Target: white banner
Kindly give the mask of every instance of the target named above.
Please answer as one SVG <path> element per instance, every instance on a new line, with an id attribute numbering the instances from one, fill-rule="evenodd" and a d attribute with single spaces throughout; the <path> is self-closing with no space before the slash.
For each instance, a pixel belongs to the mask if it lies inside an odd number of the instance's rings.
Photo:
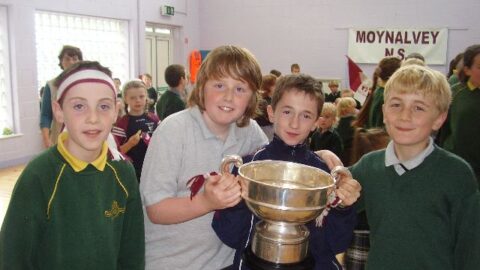
<path id="1" fill-rule="evenodd" d="M 394 29 L 384 28 L 362 29 L 355 29 L 353 28 L 349 30 L 349 40 L 348 55 L 355 63 L 372 63 L 376 64 L 383 58 L 387 56 L 395 56 L 403 59 L 409 54 L 414 52 L 422 54 L 425 58 L 427 65 L 444 65 L 446 62 L 446 58 L 448 35 L 448 29 L 444 28 L 420 29 Z"/>

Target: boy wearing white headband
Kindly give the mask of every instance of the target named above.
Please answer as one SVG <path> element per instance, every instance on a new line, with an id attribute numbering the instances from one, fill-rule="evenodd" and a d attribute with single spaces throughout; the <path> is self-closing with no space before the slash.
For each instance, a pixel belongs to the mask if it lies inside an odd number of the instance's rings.
<path id="1" fill-rule="evenodd" d="M 111 160 L 106 141 L 117 115 L 116 91 L 109 70 L 98 63 L 85 61 L 77 63 L 61 74 L 55 82 L 58 87 L 57 101 L 52 103 L 54 114 L 58 122 L 63 123 L 68 131 L 61 134 L 57 145 L 48 149 L 29 163 L 16 183 L 0 234 L 0 269 L 144 269 L 144 229 L 142 208 L 135 173 L 132 165 L 124 160 Z"/>

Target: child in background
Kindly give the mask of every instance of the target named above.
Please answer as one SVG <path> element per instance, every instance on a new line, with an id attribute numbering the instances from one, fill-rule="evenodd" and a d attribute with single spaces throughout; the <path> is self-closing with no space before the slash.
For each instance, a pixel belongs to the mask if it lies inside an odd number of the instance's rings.
<path id="1" fill-rule="evenodd" d="M 163 120 L 170 115 L 177 112 L 185 109 L 185 103 L 182 97 L 184 96 L 186 85 L 187 87 L 188 82 L 186 74 L 185 67 L 177 64 L 174 64 L 167 67 L 164 74 L 165 80 L 169 87 L 169 89 L 162 94 L 159 100 L 155 106 L 158 117 Z"/>
<path id="2" fill-rule="evenodd" d="M 370 227 L 370 249 L 367 262 L 367 269 L 430 269 L 434 270 L 453 269 L 477 269 L 480 264 L 479 250 L 480 246 L 480 207 L 478 187 L 472 168 L 461 158 L 436 146 L 430 136 L 432 132 L 440 128 L 446 117 L 451 98 L 451 92 L 444 75 L 429 68 L 416 65 L 410 65 L 398 69 L 386 84 L 384 93 L 385 103 L 383 107 L 385 127 L 392 140 L 384 150 L 378 150 L 365 155 L 351 169 L 353 176 L 362 184 L 362 195 L 358 203 L 359 210 L 365 209 Z"/>
<path id="3" fill-rule="evenodd" d="M 113 78 L 113 79 L 117 93 L 117 98 L 122 98 L 121 87 L 121 80 L 118 78 Z"/>
<path id="4" fill-rule="evenodd" d="M 449 64 L 449 69 L 447 75 L 446 74 L 450 86 L 452 86 L 459 82 L 458 75 L 459 71 L 463 69 L 463 64 L 464 52 L 460 52 L 462 53 L 457 54 L 454 59 L 451 60 Z"/>
<path id="5" fill-rule="evenodd" d="M 118 78 L 113 78 L 113 82 L 114 81 L 117 93 L 117 98 L 122 102 L 119 102 L 119 106 L 117 118 L 118 120 L 126 114 L 125 109 L 125 104 L 123 101 L 121 87 L 121 80 Z"/>
<path id="6" fill-rule="evenodd" d="M 321 114 L 316 123 L 317 128 L 312 134 L 310 140 L 310 150 L 315 151 L 324 149 L 329 150 L 336 154 L 339 157 L 343 150 L 341 139 L 337 132 L 333 129 L 336 122 L 336 105 L 332 103 L 326 102 L 323 106 Z"/>
<path id="7" fill-rule="evenodd" d="M 275 85 L 277 78 L 274 74 L 267 74 L 262 77 L 261 92 L 260 90 L 261 95 L 261 99 L 259 100 L 258 109 L 258 115 L 254 119 L 259 125 L 267 136 L 270 142 L 273 138 L 273 124 L 268 120 L 267 106 L 271 104 L 271 99 L 274 91 Z"/>
<path id="8" fill-rule="evenodd" d="M 341 139 L 343 148 L 340 158 L 345 165 L 350 165 L 350 157 L 352 148 L 352 144 L 354 132 L 354 127 L 352 127 L 352 123 L 356 116 L 356 104 L 354 99 L 350 97 L 346 97 L 337 99 L 337 115 L 339 119 L 338 124 L 335 130 L 339 135 Z"/>
<path id="9" fill-rule="evenodd" d="M 148 98 L 147 100 L 148 108 L 148 112 L 155 113 L 155 105 L 158 99 L 158 94 L 155 88 L 152 84 L 152 77 L 149 73 L 145 73 L 140 76 L 140 78 L 144 83 L 147 89 Z"/>
<path id="10" fill-rule="evenodd" d="M 126 105 L 125 110 L 126 114 L 117 121 L 112 131 L 120 151 L 130 158 L 135 168 L 137 179 L 140 180 L 143 163 L 150 139 L 159 122 L 158 118 L 154 113 L 146 112 L 147 96 L 146 85 L 141 80 L 131 80 L 124 85 L 122 93 L 123 99 Z"/>
<path id="11" fill-rule="evenodd" d="M 340 97 L 350 97 L 354 99 L 356 104 L 355 108 L 357 109 L 357 114 L 359 109 L 360 110 L 362 106 L 360 102 L 356 99 L 354 98 L 355 92 L 352 90 L 348 88 L 344 89 L 343 88 L 340 92 Z"/>
<path id="12" fill-rule="evenodd" d="M 256 122 L 252 120 L 257 104 L 256 92 L 260 87 L 262 76 L 258 62 L 248 50 L 234 46 L 221 46 L 211 51 L 201 65 L 195 87 L 189 98 L 189 108 L 171 116 L 162 121 L 152 138 L 145 158 L 140 187 L 146 212 L 146 269 L 222 269 L 233 262 L 233 250 L 222 243 L 211 228 L 211 222 L 214 210 L 235 206 L 240 200 L 240 187 L 235 177 L 229 174 L 219 175 L 212 173 L 218 171 L 223 157 L 232 154 L 245 155 L 254 151 L 267 143 L 267 138 Z M 191 189 L 187 186 L 192 178 Z M 209 179 L 203 184 L 205 178 Z"/>
<path id="13" fill-rule="evenodd" d="M 253 155 L 252 161 L 269 159 L 295 162 L 319 168 L 325 171 L 329 171 L 325 163 L 311 151 L 309 151 L 306 143 L 310 131 L 314 129 L 322 108 L 324 96 L 321 90 L 321 83 L 310 76 L 303 74 L 292 74 L 279 78 L 272 100 L 272 104 L 268 106 L 269 117 L 274 125 L 275 133 L 273 141 Z M 343 176 L 337 184 L 336 194 L 342 199 L 343 209 L 333 208 L 329 213 L 324 227 L 317 225 L 315 220 L 311 221 L 306 224 L 310 232 L 308 248 L 315 262 L 314 270 L 335 269 L 341 269 L 340 263 L 336 259 L 335 255 L 346 250 L 351 241 L 356 215 L 354 208 L 349 206 L 355 202 L 360 194 L 360 187 L 356 181 L 351 178 Z M 249 269 L 248 262 L 244 262 L 242 258 L 243 252 L 250 247 L 250 242 L 253 232 L 253 228 L 259 219 L 251 213 L 243 201 L 235 207 L 218 211 L 213 220 L 212 226 L 224 243 L 237 250 L 232 269 Z"/>
<path id="14" fill-rule="evenodd" d="M 453 98 L 448 118 L 439 136 L 445 149 L 454 153 L 465 159 L 472 167 L 476 175 L 478 181 L 480 181 L 480 105 L 480 43 L 467 48 L 464 53 L 463 64 L 463 68 L 458 74 L 460 82 L 451 87 Z"/>
<path id="15" fill-rule="evenodd" d="M 294 74 L 299 74 L 301 72 L 300 67 L 298 63 L 295 63 L 291 65 L 291 73 Z"/>
<path id="16" fill-rule="evenodd" d="M 325 98 L 325 102 L 328 102 L 335 103 L 337 98 L 340 98 L 340 91 L 338 90 L 339 86 L 339 82 L 333 80 L 328 83 L 328 86 L 330 90 L 330 93 L 326 94 Z"/>
<path id="17" fill-rule="evenodd" d="M 0 234 L 0 269 L 132 269 L 144 269 L 144 230 L 142 206 L 137 183 L 132 165 L 125 161 L 110 160 L 106 140 L 117 117 L 117 108 L 116 93 L 110 71 L 96 62 L 78 62 L 67 69 L 55 80 L 56 100 L 52 103 L 53 111 L 57 121 L 65 125 L 68 131 L 60 134 L 57 145 L 48 149 L 30 162 L 22 173 L 16 184 Z"/>
<path id="18" fill-rule="evenodd" d="M 383 117 L 382 106 L 384 102 L 384 86 L 393 73 L 400 67 L 402 62 L 398 57 L 388 56 L 381 60 L 375 70 L 373 75 L 373 79 L 372 93 L 368 95 L 354 123 L 354 127 L 369 128 L 383 127 Z"/>
<path id="19" fill-rule="evenodd" d="M 40 127 L 43 141 L 45 148 L 47 148 L 57 143 L 58 136 L 62 130 L 62 125 L 56 121 L 53 116 L 52 107 L 51 103 L 57 99 L 57 90 L 54 84 L 55 79 L 51 79 L 53 80 L 48 81 L 44 89 L 44 93 L 42 96 L 42 102 L 40 114 Z M 72 46 L 68 45 L 64 45 L 58 56 L 59 64 L 60 68 L 64 70 L 76 63 L 83 60 L 83 56 L 82 52 L 79 48 Z"/>

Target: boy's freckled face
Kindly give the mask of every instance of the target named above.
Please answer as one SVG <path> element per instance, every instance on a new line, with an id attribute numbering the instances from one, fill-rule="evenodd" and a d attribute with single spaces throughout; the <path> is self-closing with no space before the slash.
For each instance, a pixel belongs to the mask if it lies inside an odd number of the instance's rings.
<path id="1" fill-rule="evenodd" d="M 414 93 L 406 93 L 400 94 L 392 91 L 383 106 L 384 122 L 388 133 L 397 147 L 409 147 L 409 149 L 415 149 L 420 153 L 426 146 L 432 131 L 439 129 L 443 123 L 446 117 L 446 113 L 440 113 L 433 101 L 432 97 L 422 95 Z"/>
<path id="2" fill-rule="evenodd" d="M 248 84 L 248 83 L 234 79 L 230 77 L 215 79 L 209 79 L 206 83 L 203 90 L 204 94 L 204 100 L 205 110 L 203 114 L 208 126 L 215 130 L 219 130 L 227 128 L 243 116 L 248 105 L 251 101 L 253 93 Z"/>
<path id="3" fill-rule="evenodd" d="M 281 138 L 286 144 L 293 146 L 304 142 L 312 130 L 314 130 L 318 115 L 317 110 L 317 101 L 303 92 L 294 89 L 285 92 L 276 106 L 275 112 L 270 105 L 267 109 L 270 120 L 274 125 L 275 134 Z"/>
<path id="4" fill-rule="evenodd" d="M 69 134 L 69 138 L 65 144 L 69 152 L 78 158 L 85 161 L 94 160 L 100 153 L 102 146 L 108 135 L 114 123 L 117 116 L 117 104 L 113 90 L 105 84 L 97 83 L 80 83 L 69 89 L 64 95 L 61 109 L 58 103 L 54 104 L 54 108 L 55 116 L 59 122 L 64 123 Z"/>

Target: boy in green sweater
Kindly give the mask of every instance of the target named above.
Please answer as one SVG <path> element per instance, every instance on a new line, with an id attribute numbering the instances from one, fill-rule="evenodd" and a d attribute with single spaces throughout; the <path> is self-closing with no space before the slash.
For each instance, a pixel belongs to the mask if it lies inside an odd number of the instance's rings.
<path id="1" fill-rule="evenodd" d="M 29 163 L 16 183 L 0 234 L 0 269 L 144 269 L 144 230 L 142 206 L 134 170 L 132 165 L 123 160 L 112 160 L 109 156 L 109 151 L 106 141 L 117 115 L 118 107 L 115 88 L 110 71 L 96 62 L 78 62 L 58 76 L 55 83 L 58 88 L 56 101 L 52 102 L 53 112 L 58 122 L 62 123 L 68 131 L 61 134 L 56 145 L 48 149 Z"/>
<path id="2" fill-rule="evenodd" d="M 479 141 L 480 132 L 480 44 L 476 44 L 468 47 L 463 54 L 463 68 L 458 74 L 459 82 L 451 87 L 453 98 L 449 113 L 449 116 L 441 131 L 439 142 L 445 149 L 454 153 L 465 159 L 472 167 L 478 180 L 480 181 L 480 139 Z"/>
<path id="3" fill-rule="evenodd" d="M 370 239 L 370 250 L 367 261 L 367 269 L 423 269 L 441 270 L 446 269 L 478 269 L 480 262 L 480 217 L 480 206 L 478 188 L 472 168 L 461 158 L 434 145 L 430 134 L 440 128 L 446 117 L 451 97 L 449 86 L 444 76 L 438 72 L 428 68 L 415 65 L 403 67 L 395 72 L 385 86 L 383 111 L 385 127 L 392 140 L 385 149 L 369 153 L 361 158 L 351 169 L 354 178 L 360 182 L 363 188 L 361 197 L 358 203 L 359 210 L 365 209 L 371 230 Z"/>

